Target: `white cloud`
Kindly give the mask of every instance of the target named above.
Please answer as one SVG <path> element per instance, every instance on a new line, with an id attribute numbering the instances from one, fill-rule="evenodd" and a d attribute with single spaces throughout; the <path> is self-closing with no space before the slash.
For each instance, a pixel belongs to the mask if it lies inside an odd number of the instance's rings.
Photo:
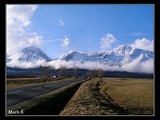
<path id="1" fill-rule="evenodd" d="M 25 28 L 29 26 L 32 22 L 31 18 L 32 18 L 34 12 L 37 8 L 37 5 L 7 5 L 7 17 L 7 34 L 6 35 L 7 39 L 7 54 L 11 54 L 22 48 L 32 45 L 39 45 L 42 39 L 43 39 L 41 35 L 39 35 L 36 33 L 31 33 L 26 31 Z"/>
<path id="2" fill-rule="evenodd" d="M 150 40 L 146 38 L 141 38 L 143 39 L 136 39 L 134 43 L 130 45 L 131 47 L 136 48 L 145 49 L 146 50 L 153 51 L 154 48 L 153 47 L 154 45 L 153 40 Z"/>
<path id="3" fill-rule="evenodd" d="M 50 43 L 59 42 L 63 42 L 65 40 L 63 39 L 51 39 L 49 40 L 42 40 L 39 42 L 46 43 Z"/>
<path id="4" fill-rule="evenodd" d="M 139 36 L 143 34 L 140 32 L 134 32 L 136 33 L 131 33 L 131 35 L 135 36 Z"/>
<path id="5" fill-rule="evenodd" d="M 101 43 L 100 41 L 101 47 L 101 49 L 106 49 L 110 48 L 112 44 L 116 41 L 116 38 L 111 34 L 106 34 L 105 36 L 101 38 Z"/>
<path id="6" fill-rule="evenodd" d="M 61 19 L 59 19 L 58 22 L 60 26 L 63 26 L 64 25 L 64 21 Z"/>
<path id="7" fill-rule="evenodd" d="M 47 66 L 50 66 L 55 69 L 58 69 L 62 67 L 71 68 L 76 68 L 87 69 L 94 70 L 101 69 L 109 71 L 126 71 L 130 72 L 145 73 L 151 73 L 155 72 L 152 70 L 154 70 L 153 63 L 154 63 L 153 59 L 148 60 L 144 62 L 140 62 L 140 60 L 141 60 L 143 56 L 141 54 L 138 58 L 131 62 L 123 65 L 121 67 L 117 65 L 111 66 L 108 65 L 103 63 L 97 62 L 89 62 L 91 61 L 85 62 L 69 61 L 68 62 L 63 60 L 58 60 L 52 61 L 47 64 Z"/>
<path id="8" fill-rule="evenodd" d="M 57 42 L 61 44 L 59 46 L 63 47 L 67 47 L 69 45 L 70 41 L 70 39 L 69 38 L 65 36 L 62 40 L 62 38 L 49 40 L 42 40 L 39 42 L 44 43 L 53 43 Z"/>
<path id="9" fill-rule="evenodd" d="M 64 40 L 62 41 L 63 43 L 59 46 L 66 47 L 69 45 L 70 41 L 70 39 L 69 38 L 65 36 Z"/>
<path id="10" fill-rule="evenodd" d="M 31 24 L 31 22 L 30 18 L 32 17 L 33 13 L 37 8 L 37 6 L 35 5 L 7 5 L 7 25 L 11 25 L 13 26 L 15 25 L 17 27 L 27 26 L 27 25 Z"/>
<path id="11" fill-rule="evenodd" d="M 142 62 L 140 62 L 143 57 L 142 53 L 140 56 L 131 62 L 123 65 L 122 68 L 124 70 L 130 72 L 138 72 L 143 73 L 141 72 L 146 73 L 153 73 L 153 67 L 154 69 L 153 64 L 154 63 L 153 59 L 150 59 L 146 61 Z"/>
<path id="12" fill-rule="evenodd" d="M 30 62 L 18 62 L 20 61 L 13 59 L 15 60 L 10 61 L 12 62 L 7 63 L 7 66 L 12 67 L 25 68 L 33 68 L 41 66 L 47 66 L 47 65 L 46 61 L 42 60 L 40 60 L 34 63 Z"/>
<path id="13" fill-rule="evenodd" d="M 60 59 L 49 62 L 45 62 L 47 61 L 40 60 L 34 63 L 28 62 L 19 62 L 19 61 L 15 59 L 8 63 L 7 62 L 7 66 L 11 67 L 28 68 L 32 68 L 40 66 L 47 66 L 51 67 L 55 69 L 58 69 L 62 67 L 71 68 L 77 68 L 86 69 L 95 70 L 102 69 L 108 71 L 126 71 L 130 72 L 147 73 L 153 73 L 154 71 L 154 66 L 153 68 L 154 63 L 153 59 L 148 60 L 144 62 L 140 62 L 143 57 L 143 55 L 140 55 L 138 58 L 129 63 L 127 63 L 121 66 L 115 65 L 110 66 L 104 63 L 98 62 L 93 62 L 89 61 L 84 62 L 72 61 L 58 60 Z"/>
<path id="14" fill-rule="evenodd" d="M 148 33 L 137 32 L 134 32 L 130 33 L 122 34 L 120 35 L 131 36 L 146 36 L 150 34 Z"/>

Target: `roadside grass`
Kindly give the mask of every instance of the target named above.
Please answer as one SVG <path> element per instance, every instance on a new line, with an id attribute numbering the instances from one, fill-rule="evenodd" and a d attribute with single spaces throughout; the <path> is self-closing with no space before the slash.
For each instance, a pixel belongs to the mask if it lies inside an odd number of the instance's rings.
<path id="1" fill-rule="evenodd" d="M 20 87 L 33 85 L 42 83 L 42 80 L 40 79 L 36 79 L 38 80 L 32 79 L 34 80 L 7 80 L 7 84 L 6 85 L 7 89 L 10 89 Z"/>
<path id="2" fill-rule="evenodd" d="M 97 78 L 94 78 L 82 84 L 76 93 L 68 103 L 64 109 L 60 114 L 61 115 L 153 115 L 153 96 L 153 80 L 143 79 L 122 78 L 105 78 L 101 79 Z"/>
<path id="3" fill-rule="evenodd" d="M 82 84 L 75 94 L 60 114 L 61 115 L 81 115 L 79 116 L 88 115 L 111 115 L 126 114 L 125 111 L 121 110 L 121 108 L 112 104 L 109 100 L 105 98 L 105 96 L 100 93 L 99 90 L 99 79 L 92 79 Z"/>
<path id="4" fill-rule="evenodd" d="M 74 77 L 69 77 L 67 78 L 62 79 L 64 80 L 74 80 L 76 78 Z"/>
<path id="5" fill-rule="evenodd" d="M 32 99 L 32 100 L 24 102 L 8 108 L 8 110 L 24 110 L 24 114 L 27 115 L 114 115 L 153 115 L 153 109 L 154 97 L 153 92 L 154 86 L 154 81 L 150 79 L 144 79 L 122 78 L 104 78 L 100 79 L 98 78 L 94 78 L 90 80 L 83 83 L 83 80 L 82 82 L 73 83 L 60 89 L 53 92 L 48 93 Z M 64 79 L 67 80 L 71 80 L 69 79 Z"/>
<path id="6" fill-rule="evenodd" d="M 24 115 L 58 115 L 63 108 L 64 108 L 67 103 L 71 98 L 74 94 L 83 81 L 74 83 L 71 84 L 66 86 L 55 91 L 50 92 L 46 94 L 36 97 L 31 100 L 23 102 L 8 108 L 7 110 L 22 110 L 24 111 Z"/>
<path id="7" fill-rule="evenodd" d="M 19 78 L 7 79 L 7 86 L 6 84 L 7 89 L 10 89 L 20 87 L 28 86 L 40 84 L 51 83 L 59 81 L 74 80 L 74 77 L 68 77 L 70 78 L 61 79 L 63 80 L 55 79 L 52 78 L 45 82 L 41 79 L 39 78 Z"/>
<path id="8" fill-rule="evenodd" d="M 112 101 L 125 109 L 127 109 L 130 115 L 131 114 L 145 115 L 149 114 L 149 115 L 153 114 L 153 99 L 154 101 L 153 94 L 153 80 L 145 79 L 135 79 L 129 78 L 131 79 L 127 79 L 113 78 L 115 79 L 110 78 L 103 79 L 100 86 L 101 92 L 109 95 L 110 96 Z"/>

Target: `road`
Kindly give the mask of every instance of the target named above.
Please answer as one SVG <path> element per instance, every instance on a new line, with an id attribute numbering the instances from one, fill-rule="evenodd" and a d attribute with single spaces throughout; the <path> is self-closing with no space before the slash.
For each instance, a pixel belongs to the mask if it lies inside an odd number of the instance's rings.
<path id="1" fill-rule="evenodd" d="M 17 88 L 7 90 L 7 108 L 17 104 L 31 99 L 37 96 L 53 91 L 63 87 L 72 83 L 82 81 L 85 79 L 79 78 L 78 79 L 72 80 L 61 81 L 50 83 L 38 85 L 29 86 Z"/>

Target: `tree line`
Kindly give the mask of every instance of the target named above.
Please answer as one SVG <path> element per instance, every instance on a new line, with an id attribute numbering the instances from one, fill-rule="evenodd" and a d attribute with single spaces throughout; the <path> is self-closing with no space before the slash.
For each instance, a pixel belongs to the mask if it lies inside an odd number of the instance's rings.
<path id="1" fill-rule="evenodd" d="M 62 67 L 58 69 L 54 69 L 49 67 L 40 66 L 39 68 L 34 69 L 20 70 L 18 69 L 16 73 L 12 74 L 7 74 L 7 78 L 41 78 L 44 82 L 50 79 L 55 80 L 61 80 L 68 77 L 74 77 L 75 79 L 79 77 L 83 77 L 88 78 L 97 77 L 101 78 L 102 76 L 103 78 L 104 72 L 102 69 L 96 70 L 89 70 L 76 68 L 70 69 L 65 68 L 67 67 Z M 24 72 L 21 72 L 22 71 Z"/>
<path id="2" fill-rule="evenodd" d="M 47 81 L 50 77 L 54 78 L 53 77 L 59 78 L 61 80 L 67 77 L 76 77 L 74 78 L 80 77 L 91 78 L 95 77 L 99 77 L 101 80 L 104 74 L 104 71 L 102 69 L 96 70 L 87 70 L 84 74 L 84 71 L 81 75 L 80 72 L 78 71 L 81 71 L 77 68 L 73 69 L 72 73 L 68 73 L 68 69 L 67 71 L 66 67 L 62 67 L 59 69 L 57 70 L 59 71 L 57 76 L 57 74 L 55 75 L 54 73 L 52 74 L 49 73 L 53 73 L 48 71 L 52 70 L 48 67 L 42 67 L 41 69 L 42 73 L 41 74 L 41 78 L 45 81 L 43 82 Z"/>

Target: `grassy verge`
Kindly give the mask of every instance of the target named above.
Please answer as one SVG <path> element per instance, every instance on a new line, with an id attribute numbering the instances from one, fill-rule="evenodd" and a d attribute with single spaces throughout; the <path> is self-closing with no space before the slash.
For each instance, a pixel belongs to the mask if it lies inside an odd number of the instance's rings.
<path id="1" fill-rule="evenodd" d="M 64 109 L 60 114 L 61 115 L 153 115 L 153 80 L 142 79 L 118 78 L 113 78 L 101 79 L 95 78 L 82 84 L 81 86 L 73 97 L 69 102 Z"/>
<path id="2" fill-rule="evenodd" d="M 23 110 L 25 115 L 58 115 L 63 108 L 64 108 L 67 103 L 71 98 L 74 94 L 83 81 L 81 82 L 73 83 L 60 89 L 56 90 L 56 91 L 45 94 L 32 99 L 32 100 L 27 101 L 16 105 L 9 108 L 7 109 L 10 110 L 19 110 L 19 111 Z"/>
<path id="3" fill-rule="evenodd" d="M 7 89 L 9 89 L 21 87 L 34 85 L 47 83 L 51 83 L 59 81 L 74 80 L 74 77 L 69 77 L 71 78 L 66 78 L 61 80 L 55 79 L 56 80 L 52 79 L 47 80 L 49 81 L 44 82 L 42 79 L 38 78 L 21 78 L 7 79 Z"/>
<path id="4" fill-rule="evenodd" d="M 76 78 L 74 77 L 71 77 L 67 78 L 62 79 L 64 80 L 74 80 Z"/>

